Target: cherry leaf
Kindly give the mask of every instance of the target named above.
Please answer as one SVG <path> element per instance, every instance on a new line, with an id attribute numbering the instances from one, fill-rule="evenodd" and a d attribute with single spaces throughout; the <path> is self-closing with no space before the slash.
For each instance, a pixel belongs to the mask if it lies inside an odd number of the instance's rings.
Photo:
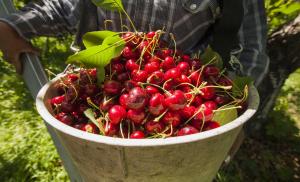
<path id="1" fill-rule="evenodd" d="M 95 5 L 107 10 L 114 10 L 123 11 L 124 9 L 123 4 L 122 6 L 122 1 L 120 0 L 92 0 L 92 1 Z"/>
<path id="2" fill-rule="evenodd" d="M 99 85 L 105 80 L 105 71 L 104 67 L 100 67 L 98 68 L 97 69 L 97 81 Z"/>
<path id="3" fill-rule="evenodd" d="M 89 108 L 90 109 L 88 109 L 84 111 L 84 115 L 94 124 L 99 128 L 100 132 L 104 135 L 104 129 L 102 125 L 100 124 L 99 123 L 96 119 L 94 115 L 94 114 L 93 110 Z"/>
<path id="4" fill-rule="evenodd" d="M 253 79 L 250 77 L 240 77 L 238 76 L 234 78 L 233 83 L 232 93 L 234 97 L 239 97 L 243 96 L 245 88 L 245 86 L 249 85 L 248 86 L 252 83 L 253 83 Z"/>
<path id="5" fill-rule="evenodd" d="M 216 110 L 215 112 L 212 120 L 215 121 L 217 121 L 220 125 L 224 125 L 232 121 L 238 117 L 238 113 L 236 108 L 233 108 L 236 106 L 228 106 L 219 108 L 221 110 Z"/>
<path id="6" fill-rule="evenodd" d="M 118 33 L 110 31 L 92 31 L 94 32 L 89 32 L 83 35 L 83 43 L 86 48 L 94 46 L 101 45 L 106 38 L 110 37 L 114 37 L 116 39 Z M 118 41 L 114 41 L 116 42 Z"/>
<path id="7" fill-rule="evenodd" d="M 209 45 L 201 56 L 201 60 L 203 64 L 212 64 L 216 66 L 221 69 L 223 69 L 223 62 L 221 56 L 216 52 L 215 52 Z"/>

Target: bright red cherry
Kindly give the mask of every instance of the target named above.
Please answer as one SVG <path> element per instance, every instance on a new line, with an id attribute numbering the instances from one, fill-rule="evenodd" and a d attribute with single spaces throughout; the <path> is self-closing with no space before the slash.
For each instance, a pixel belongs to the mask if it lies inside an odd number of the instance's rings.
<path id="1" fill-rule="evenodd" d="M 122 121 L 121 120 L 125 119 L 127 114 L 125 109 L 121 106 L 119 105 L 115 105 L 111 108 L 110 109 L 108 113 L 108 116 L 112 124 L 118 124 Z"/>
<path id="2" fill-rule="evenodd" d="M 65 95 L 60 95 L 62 96 L 57 96 L 51 99 L 50 103 L 51 101 L 51 104 L 55 105 L 53 104 L 56 104 L 57 105 L 62 103 L 65 99 Z"/>
<path id="3" fill-rule="evenodd" d="M 132 71 L 131 75 L 131 79 L 134 81 L 139 82 L 146 82 L 146 81 L 148 77 L 149 76 L 147 72 L 143 70 L 136 70 Z"/>
<path id="4" fill-rule="evenodd" d="M 144 108 L 147 102 L 147 98 L 148 96 L 145 90 L 139 87 L 134 87 L 136 88 L 131 89 L 129 93 L 129 95 L 127 101 L 127 108 L 132 109 L 138 110 Z"/>
<path id="5" fill-rule="evenodd" d="M 136 53 L 128 46 L 125 46 L 124 50 L 123 48 L 122 56 L 128 59 L 131 59 L 137 57 Z"/>
<path id="6" fill-rule="evenodd" d="M 167 57 L 169 57 L 173 55 L 173 51 L 170 49 L 165 49 L 161 51 L 160 54 L 163 59 Z"/>
<path id="7" fill-rule="evenodd" d="M 104 98 L 100 103 L 100 107 L 99 105 L 100 110 L 102 110 L 104 112 L 108 111 L 110 108 L 116 104 L 116 101 L 113 99 L 108 99 Z"/>
<path id="8" fill-rule="evenodd" d="M 78 78 L 79 78 L 77 74 L 75 74 L 71 73 L 67 75 L 68 80 L 72 82 L 76 82 L 74 81 L 78 80 Z"/>
<path id="9" fill-rule="evenodd" d="M 126 61 L 125 68 L 130 71 L 137 70 L 139 69 L 139 65 L 137 64 L 135 59 L 129 59 Z"/>
<path id="10" fill-rule="evenodd" d="M 203 103 L 203 99 L 202 99 L 201 95 L 196 95 L 193 100 L 192 103 L 193 105 L 197 107 L 201 105 Z"/>
<path id="11" fill-rule="evenodd" d="M 179 78 L 179 80 L 178 78 L 179 83 L 191 83 L 190 77 L 189 79 L 186 75 L 182 74 Z"/>
<path id="12" fill-rule="evenodd" d="M 175 62 L 173 58 L 174 57 L 167 56 L 169 57 L 167 57 L 162 61 L 160 65 L 162 69 L 166 71 L 167 70 L 172 69 L 170 68 L 174 68 L 176 67 Z"/>
<path id="13" fill-rule="evenodd" d="M 146 114 L 145 113 L 144 111 L 138 110 L 129 109 L 127 112 L 127 119 L 131 120 L 133 123 L 137 124 L 141 124 L 144 119 Z"/>
<path id="14" fill-rule="evenodd" d="M 212 110 L 216 110 L 217 108 L 217 104 L 213 101 L 207 101 L 202 104 L 206 105 L 204 106 L 207 107 Z"/>
<path id="15" fill-rule="evenodd" d="M 171 124 L 173 127 L 177 127 L 181 122 L 181 117 L 179 113 L 177 112 L 168 111 L 163 117 L 162 120 L 164 123 L 164 124 L 169 125 Z"/>
<path id="16" fill-rule="evenodd" d="M 190 69 L 189 63 L 187 62 L 182 62 L 178 63 L 177 67 L 179 70 L 181 74 L 183 74 L 187 75 Z"/>
<path id="17" fill-rule="evenodd" d="M 64 113 L 58 116 L 57 117 L 58 120 L 65 124 L 70 126 L 70 124 L 71 126 L 74 120 L 74 118 L 69 114 Z"/>
<path id="18" fill-rule="evenodd" d="M 181 90 L 175 90 L 174 93 L 169 96 L 165 99 L 165 105 L 170 109 L 174 111 L 179 110 L 184 108 L 187 102 L 187 101 L 184 94 Z"/>
<path id="19" fill-rule="evenodd" d="M 151 31 L 147 33 L 146 36 L 147 38 L 152 39 L 156 34 L 156 32 L 155 31 Z"/>
<path id="20" fill-rule="evenodd" d="M 160 61 L 159 57 L 155 56 L 151 57 L 148 61 L 149 62 L 156 62 L 160 64 L 161 61 Z"/>
<path id="21" fill-rule="evenodd" d="M 203 98 L 207 100 L 213 99 L 215 96 L 215 90 L 212 86 L 211 88 L 210 85 L 207 86 L 201 89 L 202 95 Z"/>
<path id="22" fill-rule="evenodd" d="M 122 94 L 119 99 L 119 102 L 122 107 L 127 108 L 127 100 L 129 96 L 129 94 Z"/>
<path id="23" fill-rule="evenodd" d="M 198 71 L 194 71 L 196 72 L 192 72 L 189 77 L 193 85 L 198 86 L 201 84 L 202 80 L 202 79 Z"/>
<path id="24" fill-rule="evenodd" d="M 185 55 L 182 56 L 183 61 L 188 62 L 190 62 L 191 61 L 190 56 L 185 54 Z"/>
<path id="25" fill-rule="evenodd" d="M 181 136 L 188 135 L 192 134 L 199 133 L 199 132 L 195 127 L 188 125 L 182 128 L 178 131 L 177 136 Z"/>
<path id="26" fill-rule="evenodd" d="M 104 129 L 105 131 L 105 135 L 108 136 L 112 136 L 117 135 L 117 134 L 119 130 L 119 129 L 118 125 L 115 125 L 110 122 L 107 122 Z"/>
<path id="27" fill-rule="evenodd" d="M 164 100 L 165 100 L 163 95 L 159 93 L 154 94 L 151 98 L 150 98 L 148 106 L 149 111 L 152 115 L 157 116 L 158 116 L 164 112 L 166 108 L 164 105 Z"/>
<path id="28" fill-rule="evenodd" d="M 159 93 L 159 92 L 158 88 L 150 85 L 148 85 L 148 87 L 147 85 L 145 89 L 149 96 L 153 95 L 157 93 Z"/>
<path id="29" fill-rule="evenodd" d="M 203 104 L 202 106 L 197 109 L 196 108 L 196 112 L 198 112 L 200 108 L 202 111 L 198 113 L 195 117 L 195 119 L 197 119 L 207 121 L 211 121 L 213 117 L 213 110 L 211 108 L 207 107 Z"/>
<path id="30" fill-rule="evenodd" d="M 174 68 L 167 70 L 164 75 L 164 80 L 167 81 L 171 79 L 172 80 L 179 80 L 180 75 L 181 75 L 179 70 L 177 68 Z"/>
<path id="31" fill-rule="evenodd" d="M 118 74 L 123 73 L 125 70 L 125 68 L 123 64 L 119 63 L 114 63 L 112 64 L 111 65 L 112 73 L 114 73 L 114 72 Z"/>
<path id="32" fill-rule="evenodd" d="M 131 139 L 141 139 L 145 138 L 145 135 L 142 131 L 138 130 L 133 132 L 132 132 L 130 136 Z"/>
<path id="33" fill-rule="evenodd" d="M 150 74 L 154 72 L 159 70 L 160 68 L 160 64 L 157 62 L 147 62 L 149 63 L 145 64 L 144 70 L 148 73 Z"/>
<path id="34" fill-rule="evenodd" d="M 181 117 L 186 120 L 190 118 L 195 114 L 196 108 L 193 106 L 185 106 L 180 112 Z"/>
<path id="35" fill-rule="evenodd" d="M 164 74 L 160 71 L 156 71 L 154 72 L 148 77 L 147 82 L 150 83 L 158 85 L 162 84 L 164 78 Z"/>

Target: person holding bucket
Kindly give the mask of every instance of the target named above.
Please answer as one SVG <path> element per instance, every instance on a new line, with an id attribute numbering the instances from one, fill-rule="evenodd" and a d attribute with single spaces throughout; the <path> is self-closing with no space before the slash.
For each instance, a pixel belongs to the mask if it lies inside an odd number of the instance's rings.
<path id="1" fill-rule="evenodd" d="M 144 1 L 140 1 L 129 0 L 123 2 L 126 11 L 132 19 L 139 32 L 160 29 L 164 28 L 167 33 L 172 33 L 176 36 L 177 45 L 187 52 L 196 52 L 203 49 L 209 44 L 222 56 L 228 69 L 238 74 L 249 75 L 255 80 L 255 85 L 263 92 L 268 85 L 268 80 L 264 79 L 268 72 L 269 64 L 269 60 L 266 54 L 266 45 L 267 33 L 266 20 L 263 1 L 247 0 L 239 1 L 229 0 L 225 1 L 221 0 L 205 0 L 201 1 L 183 0 L 168 1 L 164 0 Z M 94 5 L 91 0 L 43 0 L 36 3 L 30 3 L 18 12 L 4 18 L 0 18 L 0 49 L 3 51 L 5 59 L 15 66 L 18 73 L 22 73 L 22 64 L 20 60 L 20 55 L 25 52 L 37 54 L 38 50 L 29 43 L 29 39 L 36 36 L 51 36 L 60 37 L 67 33 L 76 34 L 76 37 L 72 49 L 82 48 L 82 44 L 81 39 L 83 34 L 89 31 L 102 30 L 106 28 L 115 31 L 121 30 L 119 13 L 115 12 L 106 11 Z M 231 62 L 231 55 L 237 56 L 241 62 Z M 129 20 L 124 20 L 123 24 L 130 28 Z"/>

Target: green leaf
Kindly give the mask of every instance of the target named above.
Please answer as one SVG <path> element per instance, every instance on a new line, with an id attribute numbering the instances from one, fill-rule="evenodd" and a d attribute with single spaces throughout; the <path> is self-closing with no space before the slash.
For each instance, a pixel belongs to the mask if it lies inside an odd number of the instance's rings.
<path id="1" fill-rule="evenodd" d="M 232 93 L 234 97 L 238 96 L 240 96 L 238 97 L 243 96 L 244 92 L 244 90 L 245 86 L 251 84 L 253 81 L 254 80 L 250 77 L 241 77 L 237 76 L 233 81 L 233 84 Z"/>
<path id="2" fill-rule="evenodd" d="M 98 122 L 94 116 L 94 113 L 92 109 L 88 109 L 84 111 L 84 115 L 88 118 L 89 118 L 89 120 L 93 123 L 100 129 L 100 126 Z"/>
<path id="3" fill-rule="evenodd" d="M 120 0 L 92 0 L 92 1 L 95 5 L 107 10 L 114 10 L 123 11 L 124 9 L 123 4 L 122 6 L 122 1 Z"/>
<path id="4" fill-rule="evenodd" d="M 109 37 L 113 37 L 116 39 L 118 36 L 115 35 L 118 35 L 118 33 L 110 31 L 92 31 L 94 32 L 89 32 L 85 34 L 84 33 L 83 40 L 84 45 L 86 48 L 94 46 L 101 45 L 105 39 Z M 118 41 L 114 41 L 116 42 Z"/>
<path id="5" fill-rule="evenodd" d="M 216 66 L 221 69 L 223 69 L 223 62 L 221 56 L 216 52 L 215 52 L 209 45 L 201 56 L 202 63 L 205 64 L 212 64 Z"/>
<path id="6" fill-rule="evenodd" d="M 111 59 L 112 59 L 119 56 L 124 47 L 124 43 L 119 43 L 115 45 L 110 45 L 104 44 L 97 46 L 90 47 L 73 55 L 69 57 L 68 58 L 66 62 L 68 64 L 74 64 L 83 65 L 86 67 L 97 67 L 95 68 L 104 67 L 110 63 Z"/>
<path id="7" fill-rule="evenodd" d="M 97 68 L 97 81 L 99 85 L 104 81 L 105 77 L 105 71 L 104 67 L 101 67 Z"/>
<path id="8" fill-rule="evenodd" d="M 225 107 L 218 108 L 223 110 L 218 111 L 217 109 L 215 112 L 212 120 L 215 121 L 217 121 L 220 125 L 224 125 L 232 121 L 238 117 L 238 113 L 236 108 L 233 108 L 236 106 L 227 106 Z"/>

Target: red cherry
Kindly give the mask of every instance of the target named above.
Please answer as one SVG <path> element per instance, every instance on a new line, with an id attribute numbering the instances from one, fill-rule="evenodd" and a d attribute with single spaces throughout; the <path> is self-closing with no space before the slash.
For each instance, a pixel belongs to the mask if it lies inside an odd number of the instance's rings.
<path id="1" fill-rule="evenodd" d="M 108 116 L 112 124 L 119 124 L 121 121 L 122 120 L 126 118 L 126 111 L 122 106 L 118 105 L 115 105 L 111 108 L 110 109 L 108 113 Z"/>
<path id="2" fill-rule="evenodd" d="M 158 71 L 160 68 L 160 64 L 157 62 L 149 62 L 145 65 L 144 70 L 148 73 L 150 73 L 148 74 L 155 72 L 153 71 Z"/>
<path id="3" fill-rule="evenodd" d="M 70 112 L 75 111 L 76 107 L 74 104 L 64 101 L 61 103 L 61 111 L 67 113 L 72 113 Z"/>
<path id="4" fill-rule="evenodd" d="M 213 101 L 207 101 L 204 103 L 205 107 L 207 107 L 212 110 L 216 110 L 217 108 L 217 104 Z"/>
<path id="5" fill-rule="evenodd" d="M 132 132 L 130 136 L 131 139 L 141 139 L 145 138 L 145 134 L 141 131 L 137 130 L 137 131 Z"/>
<path id="6" fill-rule="evenodd" d="M 169 96 L 165 99 L 165 105 L 170 109 L 174 111 L 177 110 L 183 109 L 185 106 L 187 101 L 184 94 L 181 90 L 175 90 L 174 93 Z"/>
<path id="7" fill-rule="evenodd" d="M 202 65 L 201 66 L 201 62 L 200 59 L 194 58 L 196 59 L 194 59 L 189 62 L 192 69 L 192 70 L 196 70 L 200 69 Z"/>
<path id="8" fill-rule="evenodd" d="M 97 74 L 97 69 L 95 68 L 91 69 L 89 69 L 88 72 L 90 76 L 96 78 Z"/>
<path id="9" fill-rule="evenodd" d="M 193 106 L 185 106 L 180 112 L 181 117 L 186 120 L 190 118 L 195 114 L 196 108 Z"/>
<path id="10" fill-rule="evenodd" d="M 232 80 L 231 80 L 228 78 L 221 76 L 223 77 L 220 77 L 219 81 L 218 79 L 218 84 L 219 84 L 223 86 L 232 86 L 233 84 Z"/>
<path id="11" fill-rule="evenodd" d="M 156 87 L 149 85 L 145 88 L 145 89 L 149 96 L 156 94 L 154 93 L 159 93 L 159 91 Z"/>
<path id="12" fill-rule="evenodd" d="M 129 46 L 125 46 L 124 50 L 123 48 L 122 56 L 128 59 L 131 59 L 137 57 L 137 55 Z"/>
<path id="13" fill-rule="evenodd" d="M 118 125 L 115 125 L 110 122 L 106 122 L 108 123 L 106 124 L 104 129 L 105 131 L 105 135 L 108 136 L 113 136 L 117 134 L 119 130 L 119 129 Z"/>
<path id="14" fill-rule="evenodd" d="M 180 72 L 177 68 L 173 68 L 168 70 L 167 70 L 164 75 L 164 80 L 166 81 L 171 79 L 172 80 L 178 80 L 180 76 Z"/>
<path id="15" fill-rule="evenodd" d="M 106 94 L 108 94 L 113 95 L 118 94 L 120 93 L 122 88 L 121 83 L 114 80 L 108 80 L 104 82 L 104 87 L 103 89 Z"/>
<path id="16" fill-rule="evenodd" d="M 147 82 L 158 85 L 162 84 L 164 76 L 164 74 L 160 71 L 156 71 L 152 73 L 147 80 Z"/>
<path id="17" fill-rule="evenodd" d="M 120 63 L 115 63 L 111 64 L 112 73 L 114 73 L 114 72 L 118 74 L 123 73 L 125 70 L 124 65 Z"/>
<path id="18" fill-rule="evenodd" d="M 84 86 L 84 90 L 86 95 L 91 96 L 96 95 L 98 89 L 96 85 L 92 84 L 89 84 Z"/>
<path id="19" fill-rule="evenodd" d="M 179 64 L 178 62 L 177 68 L 179 69 L 180 73 L 187 75 L 190 69 L 190 67 L 188 63 L 189 62 L 180 62 Z"/>
<path id="20" fill-rule="evenodd" d="M 191 60 L 189 55 L 183 55 L 182 57 L 183 61 L 188 62 L 192 61 Z"/>
<path id="21" fill-rule="evenodd" d="M 110 108 L 116 104 L 116 101 L 113 99 L 105 99 L 107 98 L 103 99 L 100 103 L 100 107 L 99 105 L 100 110 L 102 110 L 104 112 L 108 111 Z"/>
<path id="22" fill-rule="evenodd" d="M 123 82 L 129 80 L 129 76 L 127 72 L 124 72 L 117 75 L 117 80 L 121 82 Z"/>
<path id="23" fill-rule="evenodd" d="M 165 109 L 164 102 L 164 96 L 162 94 L 158 93 L 154 94 L 151 98 L 150 97 L 149 104 L 148 108 L 150 113 L 155 116 L 158 116 L 164 112 L 166 108 Z"/>
<path id="24" fill-rule="evenodd" d="M 192 119 L 191 124 L 191 125 L 200 131 L 202 127 L 203 123 L 203 121 L 198 119 L 194 119 L 196 118 Z"/>
<path id="25" fill-rule="evenodd" d="M 215 90 L 212 86 L 211 88 L 210 85 L 207 86 L 201 89 L 202 95 L 203 98 L 207 100 L 213 99 L 215 95 Z"/>
<path id="26" fill-rule="evenodd" d="M 177 127 L 181 122 L 181 118 L 179 113 L 170 111 L 169 111 L 163 116 L 162 121 L 165 123 L 163 124 L 170 125 L 170 123 L 173 127 Z"/>
<path id="27" fill-rule="evenodd" d="M 206 131 L 220 127 L 220 124 L 218 122 L 212 121 L 208 121 L 210 122 L 206 122 L 204 125 L 204 131 Z"/>
<path id="28" fill-rule="evenodd" d="M 148 133 L 159 133 L 163 131 L 165 127 L 165 125 L 161 122 L 157 122 L 150 120 L 151 121 L 147 121 L 145 124 L 145 128 Z"/>
<path id="29" fill-rule="evenodd" d="M 188 126 L 186 126 L 182 128 L 178 131 L 177 136 L 181 136 L 188 135 L 192 134 L 199 133 L 199 132 L 195 127 L 187 125 Z"/>
<path id="30" fill-rule="evenodd" d="M 160 54 L 163 59 L 169 56 L 169 57 L 173 55 L 173 51 L 170 49 L 165 49 L 161 51 Z"/>
<path id="31" fill-rule="evenodd" d="M 138 85 L 138 83 L 136 81 L 128 80 L 126 82 L 125 80 L 124 86 L 126 90 L 126 91 L 130 92 L 129 91 L 135 87 L 139 86 Z"/>
<path id="32" fill-rule="evenodd" d="M 197 113 L 199 110 L 200 109 L 202 109 L 202 111 L 198 113 L 195 117 L 195 119 L 207 121 L 210 121 L 213 117 L 213 110 L 211 108 L 207 107 L 203 104 L 202 106 L 197 109 L 196 110 Z"/>
<path id="33" fill-rule="evenodd" d="M 135 59 L 129 59 L 126 61 L 126 65 L 125 66 L 127 70 L 131 71 L 139 69 L 139 65 L 137 64 Z"/>
<path id="34" fill-rule="evenodd" d="M 201 84 L 202 80 L 201 76 L 200 76 L 199 72 L 195 71 L 196 72 L 192 72 L 189 77 L 193 85 L 198 86 Z"/>
<path id="35" fill-rule="evenodd" d="M 129 96 L 129 94 L 122 94 L 119 99 L 119 102 L 122 107 L 127 108 L 127 100 Z"/>
<path id="36" fill-rule="evenodd" d="M 74 119 L 71 115 L 67 114 L 63 113 L 65 114 L 61 114 L 61 116 L 58 116 L 59 120 L 63 123 L 70 126 L 72 125 Z"/>
<path id="37" fill-rule="evenodd" d="M 156 34 L 156 32 L 155 31 L 151 31 L 147 33 L 146 36 L 147 38 L 152 39 Z"/>
<path id="38" fill-rule="evenodd" d="M 214 66 L 206 66 L 203 71 L 204 75 L 208 77 L 209 76 L 213 76 L 214 77 L 218 76 L 220 72 L 219 68 L 218 68 Z"/>
<path id="39" fill-rule="evenodd" d="M 136 88 L 131 89 L 129 93 L 129 95 L 127 101 L 127 108 L 132 109 L 138 110 L 144 108 L 147 102 L 147 94 L 145 90 L 139 87 L 134 87 Z"/>
<path id="40" fill-rule="evenodd" d="M 92 123 L 87 123 L 89 124 L 84 124 L 82 128 L 80 129 L 89 133 L 92 133 L 97 134 L 98 132 L 98 130 L 97 126 Z"/>
<path id="41" fill-rule="evenodd" d="M 160 60 L 157 56 L 154 56 L 150 58 L 148 62 L 156 62 L 160 64 L 161 61 Z"/>
<path id="42" fill-rule="evenodd" d="M 179 78 L 179 80 L 178 78 L 179 83 L 191 83 L 191 81 L 186 75 L 182 74 Z M 189 88 L 189 87 L 188 86 L 188 88 Z"/>
<path id="43" fill-rule="evenodd" d="M 196 95 L 193 100 L 192 103 L 194 106 L 199 107 L 203 102 L 202 97 L 200 95 Z"/>
<path id="44" fill-rule="evenodd" d="M 167 57 L 162 61 L 160 65 L 163 70 L 168 70 L 172 68 L 175 68 L 176 67 L 175 62 L 173 58 L 174 57 L 167 56 L 169 57 Z"/>
<path id="45" fill-rule="evenodd" d="M 78 80 L 78 78 L 79 78 L 77 74 L 75 74 L 71 73 L 67 75 L 68 80 L 72 82 L 76 82 L 74 81 Z"/>
<path id="46" fill-rule="evenodd" d="M 137 124 L 141 124 L 145 117 L 145 113 L 144 111 L 129 109 L 127 112 L 127 118 L 133 122 L 133 123 Z"/>
<path id="47" fill-rule="evenodd" d="M 148 77 L 148 73 L 146 71 L 142 70 L 134 70 L 133 72 L 132 70 L 131 76 L 132 80 L 138 82 L 146 82 L 146 81 Z"/>
<path id="48" fill-rule="evenodd" d="M 73 126 L 71 127 L 73 127 L 80 130 L 84 127 L 85 124 L 83 123 L 76 123 L 78 124 L 73 124 Z"/>
<path id="49" fill-rule="evenodd" d="M 229 99 L 227 96 L 219 96 L 217 95 L 214 100 L 219 106 L 220 104 L 220 106 L 225 104 L 228 103 Z"/>
<path id="50" fill-rule="evenodd" d="M 55 105 L 53 104 L 56 104 L 57 105 L 62 103 L 65 99 L 65 95 L 60 95 L 62 96 L 57 96 L 51 99 L 50 103 L 51 101 L 51 104 Z"/>

